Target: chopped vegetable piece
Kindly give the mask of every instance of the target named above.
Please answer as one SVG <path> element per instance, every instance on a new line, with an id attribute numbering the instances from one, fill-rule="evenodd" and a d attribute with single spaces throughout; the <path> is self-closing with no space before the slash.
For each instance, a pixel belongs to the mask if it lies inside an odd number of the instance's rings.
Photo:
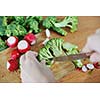
<path id="1" fill-rule="evenodd" d="M 25 40 L 21 40 L 18 44 L 18 46 L 17 47 L 19 52 L 21 53 L 25 53 L 30 50 L 30 46 L 28 42 Z"/>
<path id="2" fill-rule="evenodd" d="M 10 71 L 14 71 L 18 69 L 18 61 L 16 60 L 11 59 L 7 61 L 7 69 Z"/>
<path id="3" fill-rule="evenodd" d="M 79 53 L 78 48 L 77 46 L 67 42 L 66 41 L 63 45 L 63 49 L 66 50 L 66 54 L 68 55 L 73 54 L 78 54 Z M 82 60 L 75 60 L 71 62 L 73 62 L 73 63 L 76 67 L 80 67 L 80 69 L 83 65 L 81 61 Z"/>
<path id="4" fill-rule="evenodd" d="M 7 45 L 11 48 L 13 48 L 17 46 L 18 42 L 18 38 L 14 36 L 12 36 L 8 38 L 7 41 Z"/>
<path id="5" fill-rule="evenodd" d="M 11 55 L 11 59 L 15 59 L 15 60 L 19 58 L 20 56 L 20 54 L 18 50 L 16 49 L 12 51 Z"/>
<path id="6" fill-rule="evenodd" d="M 93 64 L 96 69 L 100 69 L 100 63 L 98 62 L 94 63 Z"/>
<path id="7" fill-rule="evenodd" d="M 85 65 L 82 67 L 82 71 L 85 72 L 88 70 Z"/>
<path id="8" fill-rule="evenodd" d="M 34 45 L 36 42 L 36 36 L 32 33 L 27 33 L 29 34 L 25 35 L 24 39 L 31 45 Z"/>
<path id="9" fill-rule="evenodd" d="M 47 28 L 46 30 L 46 37 L 49 38 L 50 38 L 50 32 Z"/>
<path id="10" fill-rule="evenodd" d="M 85 66 L 89 69 L 94 69 L 94 65 L 92 64 L 88 64 Z"/>

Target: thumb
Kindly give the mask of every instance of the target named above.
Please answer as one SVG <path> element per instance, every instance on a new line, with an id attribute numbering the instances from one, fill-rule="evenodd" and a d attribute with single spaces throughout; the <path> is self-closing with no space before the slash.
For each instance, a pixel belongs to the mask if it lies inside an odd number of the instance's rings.
<path id="1" fill-rule="evenodd" d="M 94 53 L 90 56 L 90 61 L 93 62 L 100 62 L 100 54 L 96 52 Z"/>
<path id="2" fill-rule="evenodd" d="M 87 43 L 83 48 L 81 52 L 84 53 L 91 52 L 91 49 L 90 51 L 89 47 Z"/>

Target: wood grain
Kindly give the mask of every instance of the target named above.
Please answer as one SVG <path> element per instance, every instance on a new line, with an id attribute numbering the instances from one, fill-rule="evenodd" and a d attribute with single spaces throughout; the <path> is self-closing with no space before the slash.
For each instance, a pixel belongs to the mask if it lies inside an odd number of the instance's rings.
<path id="1" fill-rule="evenodd" d="M 57 79 L 57 82 L 87 82 L 85 83 L 90 82 L 100 82 L 100 70 L 95 69 L 90 75 L 89 72 L 85 73 L 82 72 L 77 70 L 74 70 L 74 67 L 72 63 L 71 62 L 61 63 L 57 63 L 57 62 L 51 67 L 51 71 L 52 70 L 54 74 L 56 79 Z M 78 31 L 73 33 L 68 33 L 68 35 L 66 37 L 58 35 L 58 34 L 52 31 L 51 32 L 51 38 L 58 37 L 62 38 L 66 41 L 73 43 L 79 46 L 80 49 L 82 49 L 86 42 L 87 37 L 92 34 L 96 31 L 96 29 L 100 28 L 100 17 L 98 16 L 79 16 L 79 20 Z M 20 75 L 20 70 L 14 71 L 16 72 L 11 72 L 7 71 L 6 66 L 6 62 L 9 58 L 10 54 L 12 50 L 13 49 L 7 49 L 0 53 L 0 82 L 21 82 Z M 43 32 L 39 34 L 38 34 L 37 38 L 38 36 L 37 44 L 31 48 L 32 50 L 37 51 L 38 51 L 40 47 L 42 47 L 41 43 L 45 38 L 45 30 L 43 30 Z M 64 18 L 60 16 L 60 17 L 57 18 Z"/>

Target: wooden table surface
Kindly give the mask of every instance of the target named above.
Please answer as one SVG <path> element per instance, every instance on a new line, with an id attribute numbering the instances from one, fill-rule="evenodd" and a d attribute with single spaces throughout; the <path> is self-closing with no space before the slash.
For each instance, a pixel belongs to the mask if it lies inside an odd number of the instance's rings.
<path id="1" fill-rule="evenodd" d="M 80 72 L 82 71 L 73 70 L 74 67 L 72 63 L 70 62 L 66 62 L 68 63 L 56 63 L 52 66 L 51 70 L 52 70 L 54 74 L 56 79 L 57 79 L 57 82 L 100 82 L 100 70 L 95 69 L 90 75 L 87 71 L 87 73 Z M 51 32 L 51 38 L 55 37 L 59 37 L 64 39 L 65 41 L 73 43 L 79 46 L 79 49 L 82 49 L 86 42 L 87 37 L 95 32 L 96 29 L 100 28 L 100 17 L 98 16 L 82 16 L 77 18 L 79 18 L 79 20 L 78 31 L 73 33 L 68 33 L 68 35 L 66 37 L 58 35 L 58 34 L 52 31 Z M 7 71 L 6 66 L 6 62 L 9 58 L 10 54 L 12 50 L 13 49 L 7 49 L 0 53 L 0 82 L 21 82 L 20 77 L 20 70 L 14 71 L 16 72 L 11 72 Z M 38 36 L 37 44 L 31 48 L 33 49 L 31 50 L 38 51 L 41 45 L 39 44 L 44 40 L 45 36 L 45 30 L 39 34 L 38 34 L 37 38 Z M 62 18 L 61 16 L 58 18 Z"/>

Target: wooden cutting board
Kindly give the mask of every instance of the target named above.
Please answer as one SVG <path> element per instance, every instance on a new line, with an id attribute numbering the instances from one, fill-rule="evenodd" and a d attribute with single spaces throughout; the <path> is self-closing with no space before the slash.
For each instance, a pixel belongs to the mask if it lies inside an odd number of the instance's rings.
<path id="1" fill-rule="evenodd" d="M 52 66 L 51 70 L 52 70 L 54 74 L 56 79 L 57 79 L 57 82 L 100 82 L 100 70 L 95 69 L 91 74 L 87 73 L 89 72 L 85 73 L 75 70 L 73 70 L 74 67 L 72 63 L 71 62 L 67 62 L 65 63 L 56 63 Z M 58 34 L 52 31 L 51 32 L 51 38 L 58 37 L 63 38 L 65 41 L 70 42 L 79 46 L 79 47 L 81 50 L 84 46 L 86 42 L 87 37 L 93 33 L 94 33 L 96 29 L 100 28 L 100 17 L 98 16 L 82 16 L 78 18 L 80 19 L 79 20 L 78 31 L 73 33 L 68 33 L 68 35 L 66 37 L 58 35 Z M 18 70 L 14 72 L 9 72 L 6 68 L 6 62 L 9 58 L 10 54 L 12 50 L 13 49 L 8 49 L 4 50 L 4 51 L 0 53 L 0 82 L 21 82 L 20 75 L 20 70 Z M 45 30 L 43 30 L 43 32 L 39 34 L 38 34 L 37 38 L 38 36 L 37 44 L 31 48 L 33 49 L 31 50 L 38 51 L 41 46 L 41 42 L 45 39 Z M 64 18 L 60 16 L 59 16 L 58 18 Z"/>

